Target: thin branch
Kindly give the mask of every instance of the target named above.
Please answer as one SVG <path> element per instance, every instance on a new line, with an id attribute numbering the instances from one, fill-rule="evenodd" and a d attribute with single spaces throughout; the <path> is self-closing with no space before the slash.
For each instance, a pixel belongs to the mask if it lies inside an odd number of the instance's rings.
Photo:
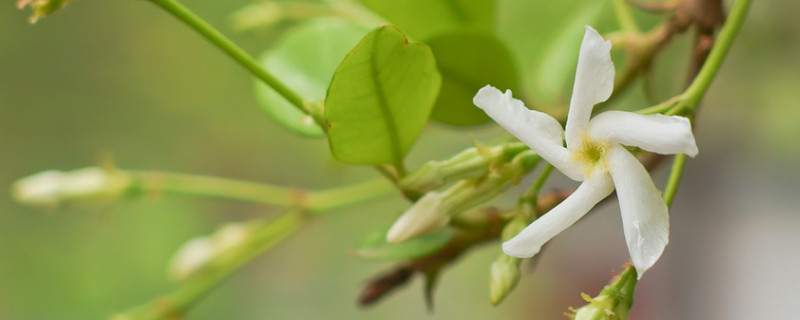
<path id="1" fill-rule="evenodd" d="M 238 63 L 252 74 L 277 92 L 301 112 L 310 115 L 321 128 L 325 130 L 326 126 L 320 110 L 310 103 L 306 103 L 305 99 L 298 93 L 291 88 L 264 68 L 255 60 L 243 50 L 213 27 L 176 0 L 149 0 L 183 22 L 224 52 L 231 58 Z"/>
<path id="2" fill-rule="evenodd" d="M 121 171 L 130 175 L 132 179 L 131 191 L 135 193 L 146 193 L 155 194 L 170 193 L 238 200 L 285 207 L 294 207 L 312 211 L 325 211 L 379 197 L 389 194 L 395 190 L 390 183 L 384 180 L 375 180 L 347 186 L 318 191 L 312 191 L 296 188 L 291 188 L 261 183 L 198 175 L 167 172 Z"/>

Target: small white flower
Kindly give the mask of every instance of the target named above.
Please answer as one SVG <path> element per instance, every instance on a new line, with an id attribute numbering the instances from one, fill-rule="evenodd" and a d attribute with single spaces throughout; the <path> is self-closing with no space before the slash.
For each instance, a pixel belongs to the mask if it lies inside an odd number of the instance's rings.
<path id="1" fill-rule="evenodd" d="M 521 101 L 513 98 L 510 91 L 503 93 L 491 86 L 483 87 L 474 98 L 474 103 L 498 123 L 572 180 L 583 181 L 573 194 L 549 212 L 536 220 L 516 236 L 503 244 L 505 254 L 517 257 L 530 257 L 536 254 L 545 243 L 578 220 L 616 188 L 629 252 L 639 277 L 659 258 L 668 242 L 668 208 L 645 168 L 623 145 L 634 146 L 652 152 L 663 154 L 683 153 L 694 157 L 698 151 L 689 121 L 685 117 L 657 115 L 643 115 L 629 112 L 613 111 L 604 112 L 590 120 L 593 106 L 608 99 L 613 89 L 614 67 L 610 57 L 611 44 L 590 27 L 586 25 L 586 32 L 581 46 L 572 97 L 565 131 L 556 120 L 545 113 L 527 109 Z M 565 139 L 567 148 L 563 147 L 562 135 Z"/>

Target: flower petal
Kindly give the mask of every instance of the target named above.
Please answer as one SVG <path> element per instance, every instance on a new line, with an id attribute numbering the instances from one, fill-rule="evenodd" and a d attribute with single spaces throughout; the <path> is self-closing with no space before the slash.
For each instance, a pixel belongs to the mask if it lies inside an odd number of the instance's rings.
<path id="1" fill-rule="evenodd" d="M 669 224 L 668 209 L 662 196 L 644 167 L 635 157 L 622 147 L 613 147 L 606 156 L 609 166 L 609 171 L 616 187 L 620 206 L 624 232 L 630 255 L 639 277 L 657 261 L 663 252 L 668 242 Z"/>
<path id="2" fill-rule="evenodd" d="M 537 219 L 512 239 L 503 243 L 503 251 L 508 255 L 521 258 L 530 257 L 538 253 L 541 247 L 552 238 L 576 222 L 600 201 L 610 194 L 614 189 L 612 180 L 606 172 L 599 172 L 584 181 L 571 195 L 547 213 Z"/>
<path id="3" fill-rule="evenodd" d="M 612 93 L 615 71 L 610 55 L 611 43 L 602 38 L 597 31 L 588 26 L 584 26 L 586 30 L 580 49 L 575 79 L 566 126 L 566 136 L 567 148 L 580 145 L 580 135 L 589 123 L 593 106 L 608 99 Z"/>
<path id="4" fill-rule="evenodd" d="M 584 180 L 583 173 L 578 164 L 570 160 L 568 150 L 563 147 L 563 130 L 557 120 L 546 114 L 538 111 L 528 109 L 522 101 L 513 98 L 510 89 L 504 93 L 488 84 L 479 90 L 473 100 L 474 104 L 485 111 L 490 117 L 560 171 L 572 179 L 578 181 Z"/>
<path id="5" fill-rule="evenodd" d="M 625 145 L 638 147 L 645 150 L 662 154 L 671 154 L 684 153 L 693 157 L 699 152 L 692 131 L 691 125 L 688 118 L 677 116 L 667 116 L 659 114 L 645 115 L 621 111 L 608 111 L 595 116 L 590 122 L 588 135 L 596 140 L 607 140 Z"/>

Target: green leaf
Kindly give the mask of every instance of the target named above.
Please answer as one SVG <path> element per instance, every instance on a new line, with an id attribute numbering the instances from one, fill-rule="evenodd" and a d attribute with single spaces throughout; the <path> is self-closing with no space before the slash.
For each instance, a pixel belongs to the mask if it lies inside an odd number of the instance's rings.
<path id="1" fill-rule="evenodd" d="M 443 229 L 431 234 L 410 239 L 401 243 L 390 243 L 386 242 L 387 229 L 371 233 L 365 236 L 362 242 L 354 252 L 357 256 L 368 259 L 386 261 L 407 260 L 422 257 L 432 253 L 444 246 L 452 239 L 452 232 L 447 229 Z"/>
<path id="2" fill-rule="evenodd" d="M 425 44 L 409 43 L 401 31 L 394 26 L 382 26 L 371 31 L 347 56 L 335 72 L 325 101 L 325 115 L 328 122 L 328 134 L 332 153 L 339 161 L 361 164 L 399 164 L 418 136 L 427 120 L 434 103 L 441 84 L 441 77 L 437 70 L 433 54 Z"/>
<path id="3" fill-rule="evenodd" d="M 326 91 L 336 67 L 359 40 L 369 30 L 361 25 L 333 18 L 322 18 L 308 21 L 295 27 L 284 35 L 275 46 L 264 53 L 260 61 L 263 66 L 287 83 L 289 87 L 298 92 L 305 98 L 313 101 L 322 102 L 325 98 Z M 324 135 L 323 131 L 309 116 L 302 113 L 275 91 L 260 81 L 255 82 L 255 91 L 257 100 L 267 113 L 281 125 L 294 132 L 311 137 L 320 137 Z"/>
<path id="4" fill-rule="evenodd" d="M 442 87 L 432 114 L 434 120 L 454 125 L 465 126 L 483 123 L 490 120 L 483 111 L 473 105 L 472 99 L 479 89 L 488 84 L 503 90 L 510 89 L 517 93 L 518 79 L 512 55 L 504 44 L 493 35 L 464 32 L 456 32 L 434 37 L 427 42 L 436 57 L 438 68 L 443 76 Z"/>
<path id="5" fill-rule="evenodd" d="M 399 26 L 415 39 L 426 39 L 444 32 L 459 30 L 488 31 L 493 28 L 494 6 L 494 0 L 413 0 L 397 1 L 375 0 L 360 0 L 364 5 L 387 19 L 392 23 Z"/>

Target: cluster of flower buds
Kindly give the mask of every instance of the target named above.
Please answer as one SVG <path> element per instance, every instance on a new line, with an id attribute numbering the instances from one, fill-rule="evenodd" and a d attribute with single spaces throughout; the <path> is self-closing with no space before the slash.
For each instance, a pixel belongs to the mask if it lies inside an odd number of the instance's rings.
<path id="1" fill-rule="evenodd" d="M 56 207 L 64 203 L 97 201 L 98 202 L 108 202 L 113 201 L 124 195 L 132 185 L 133 180 L 127 173 L 119 171 L 97 167 L 89 167 L 67 172 L 59 171 L 47 171 L 35 174 L 18 180 L 12 187 L 12 192 L 15 199 L 21 203 L 38 206 L 49 207 Z"/>
<path id="2" fill-rule="evenodd" d="M 633 303 L 634 290 L 637 280 L 637 275 L 633 265 L 628 265 L 619 276 L 615 277 L 600 293 L 599 295 L 593 298 L 584 293 L 582 295 L 583 299 L 589 303 L 574 311 L 575 313 L 573 317 L 574 320 L 624 320 L 628 319 L 628 313 Z"/>
<path id="3" fill-rule="evenodd" d="M 432 233 L 444 227 L 450 222 L 451 218 L 493 198 L 504 191 L 511 185 L 517 182 L 539 162 L 539 156 L 529 151 L 519 153 L 509 162 L 494 167 L 484 168 L 484 175 L 476 178 L 461 180 L 450 186 L 440 191 L 430 191 L 421 198 L 394 223 L 387 234 L 387 241 L 391 243 L 399 243 L 415 237 Z M 472 157 L 465 157 L 468 162 Z"/>

